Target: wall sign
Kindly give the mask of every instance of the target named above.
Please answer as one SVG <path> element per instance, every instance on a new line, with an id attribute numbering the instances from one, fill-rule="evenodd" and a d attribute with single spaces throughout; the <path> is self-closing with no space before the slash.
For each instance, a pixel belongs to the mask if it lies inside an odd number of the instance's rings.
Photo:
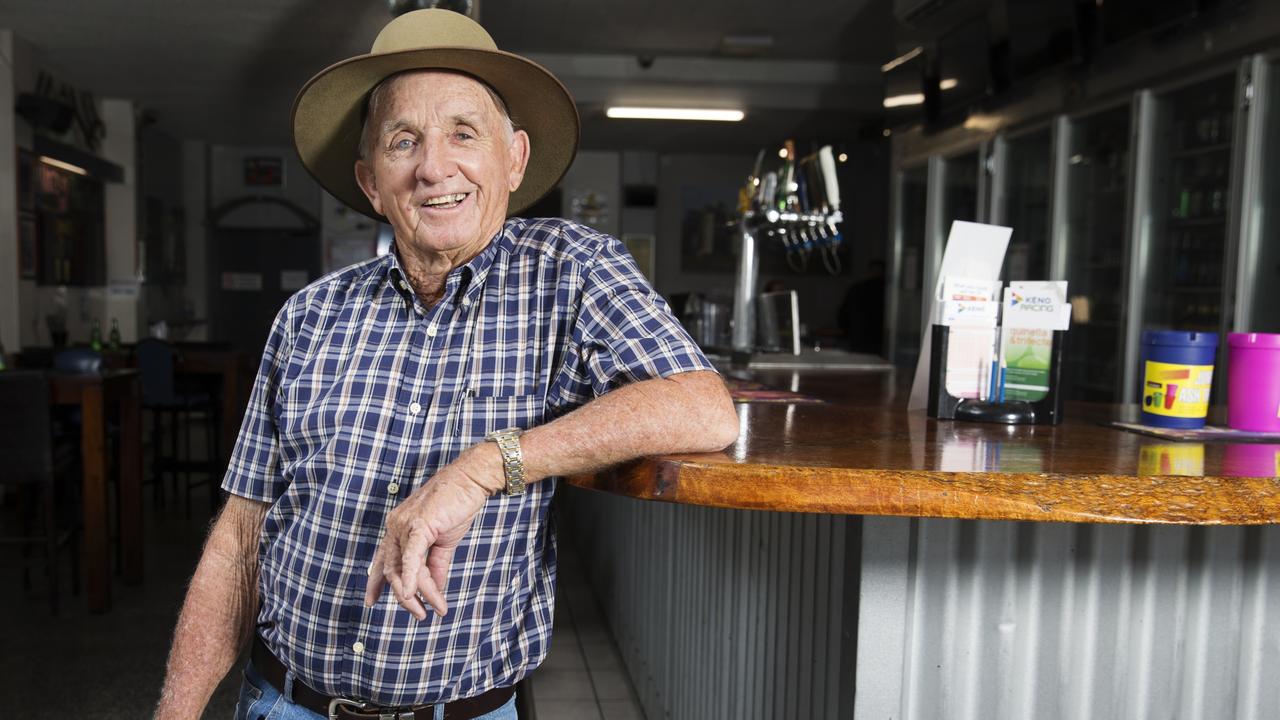
<path id="1" fill-rule="evenodd" d="M 284 177 L 283 158 L 276 156 L 260 156 L 244 158 L 244 185 L 258 187 L 284 187 Z"/>
<path id="2" fill-rule="evenodd" d="M 263 278 L 261 273 L 247 272 L 223 272 L 221 279 L 221 286 L 223 290 L 234 291 L 261 291 L 263 284 Z"/>

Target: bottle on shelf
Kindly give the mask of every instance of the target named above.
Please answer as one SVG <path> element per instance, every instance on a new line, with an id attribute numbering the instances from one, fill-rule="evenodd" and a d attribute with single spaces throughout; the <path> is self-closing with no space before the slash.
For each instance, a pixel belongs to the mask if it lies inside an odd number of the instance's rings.
<path id="1" fill-rule="evenodd" d="M 6 353 L 2 338 L 0 338 L 0 371 L 3 371 L 7 369 L 7 362 Z"/>
<path id="2" fill-rule="evenodd" d="M 120 349 L 121 343 L 121 335 L 119 330 L 117 318 L 113 317 L 111 320 L 111 326 L 108 338 L 108 347 L 114 351 Z"/>
<path id="3" fill-rule="evenodd" d="M 90 338 L 90 346 L 93 351 L 100 352 L 103 348 L 103 341 L 100 320 L 95 318 L 92 324 Z"/>

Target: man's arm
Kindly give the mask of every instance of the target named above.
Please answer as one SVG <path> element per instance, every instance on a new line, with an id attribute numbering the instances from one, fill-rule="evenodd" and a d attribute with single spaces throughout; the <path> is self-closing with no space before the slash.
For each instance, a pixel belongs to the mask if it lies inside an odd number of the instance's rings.
<path id="1" fill-rule="evenodd" d="M 550 423 L 533 429 L 521 436 L 521 447 L 527 474 L 531 480 L 587 473 L 636 458 L 661 454 L 718 451 L 733 443 L 739 432 L 738 420 L 730 397 L 719 375 L 710 371 L 695 371 L 624 385 Z M 500 455 L 495 443 L 487 442 L 476 448 L 485 452 L 492 459 L 490 489 L 494 493 L 505 487 Z"/>
<path id="2" fill-rule="evenodd" d="M 232 495 L 212 528 L 180 613 L 169 658 L 164 686 L 156 713 L 157 720 L 199 718 L 213 691 L 234 663 L 251 631 L 257 610 L 258 544 L 268 505 Z"/>
<path id="3" fill-rule="evenodd" d="M 520 439 L 528 481 L 589 472 L 635 458 L 659 454 L 716 451 L 732 443 L 739 432 L 732 401 L 719 376 L 711 371 L 695 371 L 624 385 L 551 422 L 528 431 Z M 366 593 L 366 605 L 373 605 L 388 582 L 399 603 L 420 619 L 426 619 L 426 604 L 443 616 L 448 609 L 442 592 L 454 551 L 487 498 L 505 487 L 500 453 L 493 442 L 483 442 L 468 449 L 388 515 L 384 538 L 372 565 Z"/>

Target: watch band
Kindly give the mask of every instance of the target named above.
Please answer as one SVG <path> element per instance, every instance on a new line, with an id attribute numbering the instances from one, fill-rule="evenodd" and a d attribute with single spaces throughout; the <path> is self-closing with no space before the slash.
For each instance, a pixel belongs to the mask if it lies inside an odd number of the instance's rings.
<path id="1" fill-rule="evenodd" d="M 492 441 L 497 444 L 501 454 L 506 485 L 504 491 L 507 496 L 524 494 L 526 488 L 525 472 L 519 438 L 522 433 L 521 429 L 517 427 L 511 427 L 493 432 L 486 436 L 486 441 Z"/>

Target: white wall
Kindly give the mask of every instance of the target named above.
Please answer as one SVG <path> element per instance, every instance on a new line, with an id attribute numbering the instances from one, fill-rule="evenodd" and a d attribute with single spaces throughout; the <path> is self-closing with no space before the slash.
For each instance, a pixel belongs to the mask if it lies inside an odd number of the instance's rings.
<path id="1" fill-rule="evenodd" d="M 123 183 L 107 183 L 104 187 L 106 257 L 107 263 L 107 284 L 105 302 L 93 304 L 105 334 L 112 318 L 118 319 L 122 339 L 129 343 L 146 335 L 145 318 L 140 292 L 140 266 L 137 217 L 138 197 L 136 157 L 135 105 L 131 100 L 108 99 L 101 102 L 102 119 L 107 131 L 100 150 L 102 157 L 125 168 Z"/>
<path id="2" fill-rule="evenodd" d="M 22 346 L 17 237 L 18 219 L 17 215 L 15 115 L 12 111 L 16 98 L 15 88 L 13 35 L 11 31 L 0 29 L 0 342 L 9 353 L 15 352 Z"/>
<path id="3" fill-rule="evenodd" d="M 619 233 L 621 168 L 621 156 L 615 152 L 580 151 L 561 183 L 562 193 L 562 217 L 585 223 L 595 229 L 617 237 Z M 580 210 L 575 212 L 575 200 Z"/>

